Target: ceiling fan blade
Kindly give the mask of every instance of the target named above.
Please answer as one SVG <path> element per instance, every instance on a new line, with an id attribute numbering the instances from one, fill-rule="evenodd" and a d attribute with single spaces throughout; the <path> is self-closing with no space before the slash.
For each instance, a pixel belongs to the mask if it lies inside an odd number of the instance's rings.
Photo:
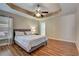
<path id="1" fill-rule="evenodd" d="M 48 13 L 48 11 L 42 11 L 42 13 Z"/>
<path id="2" fill-rule="evenodd" d="M 41 17 L 44 17 L 42 14 Z"/>

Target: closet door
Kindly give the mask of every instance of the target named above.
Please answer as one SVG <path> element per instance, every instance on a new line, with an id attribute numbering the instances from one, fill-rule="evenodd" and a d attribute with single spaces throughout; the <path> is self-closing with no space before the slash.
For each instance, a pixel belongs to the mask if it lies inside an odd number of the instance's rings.
<path id="1" fill-rule="evenodd" d="M 11 44 L 12 43 L 13 35 L 13 19 L 9 17 L 1 16 L 0 17 L 0 42 L 4 45 L 5 44 Z M 6 42 L 5 43 L 5 41 L 6 41 Z M 2 42 L 3 42 L 4 43 L 2 43 Z M 1 45 L 1 44 L 0 43 L 0 45 Z"/>
<path id="2" fill-rule="evenodd" d="M 9 40 L 10 42 L 8 43 L 12 44 L 13 38 L 13 18 L 9 18 L 8 24 L 9 28 L 8 26 L 9 30 L 8 33 L 9 31 Z"/>

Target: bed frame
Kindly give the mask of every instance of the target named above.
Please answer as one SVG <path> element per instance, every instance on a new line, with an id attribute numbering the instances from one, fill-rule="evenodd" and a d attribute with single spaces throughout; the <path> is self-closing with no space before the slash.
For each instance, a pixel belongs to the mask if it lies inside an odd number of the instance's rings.
<path id="1" fill-rule="evenodd" d="M 44 42 L 43 42 L 40 44 L 31 48 L 28 53 L 31 54 L 31 52 L 32 52 L 42 46 L 47 45 L 47 41 L 46 41 Z M 21 31 L 23 32 L 28 31 L 32 31 L 29 29 L 14 29 L 14 38 L 15 36 L 15 31 Z M 16 44 L 19 43 L 14 41 L 15 45 Z M 24 47 L 23 49 L 25 50 Z M 21 46 L 21 48 L 22 48 L 22 47 Z M 27 52 L 27 51 L 26 50 L 26 52 Z"/>

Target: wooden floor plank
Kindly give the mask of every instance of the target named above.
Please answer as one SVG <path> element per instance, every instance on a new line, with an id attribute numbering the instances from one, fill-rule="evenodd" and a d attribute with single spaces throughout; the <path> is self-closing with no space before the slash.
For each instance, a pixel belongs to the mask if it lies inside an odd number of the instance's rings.
<path id="1" fill-rule="evenodd" d="M 31 53 L 32 56 L 78 56 L 78 52 L 75 44 L 73 43 L 61 41 L 50 39 L 49 38 L 47 46 L 43 46 L 36 50 Z M 16 44 L 12 44 L 14 45 L 0 47 L 0 56 L 30 56 L 26 51 L 17 45 Z"/>

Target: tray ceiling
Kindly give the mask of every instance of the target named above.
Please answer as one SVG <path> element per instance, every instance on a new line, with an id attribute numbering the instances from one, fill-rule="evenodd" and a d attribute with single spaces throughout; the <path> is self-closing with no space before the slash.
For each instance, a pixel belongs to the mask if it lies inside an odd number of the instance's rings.
<path id="1" fill-rule="evenodd" d="M 59 4 L 53 3 L 40 3 L 40 6 L 42 10 L 47 11 L 48 11 L 50 16 L 54 14 L 51 13 L 54 12 L 58 10 L 60 7 L 61 9 L 61 14 L 63 15 L 73 13 L 75 13 L 78 5 L 78 3 L 57 3 Z M 12 8 L 6 4 L 4 3 L 0 3 L 0 10 L 8 11 L 8 12 L 16 14 L 23 16 L 27 17 L 25 16 L 29 17 L 27 16 L 32 17 L 32 15 L 30 15 L 27 13 L 23 13 L 19 11 L 17 11 L 17 10 Z M 25 10 L 31 11 L 33 13 L 36 7 L 37 3 L 15 3 L 15 5 Z"/>

